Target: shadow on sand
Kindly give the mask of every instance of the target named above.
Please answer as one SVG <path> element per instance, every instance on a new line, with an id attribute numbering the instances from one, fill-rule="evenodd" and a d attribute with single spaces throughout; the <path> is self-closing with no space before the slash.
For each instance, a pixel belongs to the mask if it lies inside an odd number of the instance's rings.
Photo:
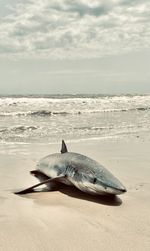
<path id="1" fill-rule="evenodd" d="M 118 197 L 113 195 L 106 195 L 108 196 L 100 195 L 92 195 L 84 193 L 76 188 L 74 187 L 73 186 L 70 190 L 70 187 L 65 187 L 58 190 L 60 191 L 60 192 L 65 194 L 71 197 L 73 197 L 77 199 L 85 200 L 96 203 L 110 206 L 118 206 L 122 204 L 122 200 Z"/>
<path id="2" fill-rule="evenodd" d="M 59 191 L 59 192 L 71 197 L 82 200 L 85 200 L 91 202 L 105 205 L 110 206 L 119 206 L 122 204 L 122 200 L 117 196 L 113 195 L 105 195 L 107 196 L 101 195 L 93 195 L 87 194 L 81 191 L 74 187 L 68 186 L 67 185 L 58 183 L 56 187 L 55 186 L 55 190 L 51 191 L 47 189 L 44 188 L 40 190 L 36 191 L 36 190 L 29 192 L 30 194 L 30 196 L 29 196 L 25 194 L 24 193 L 23 197 L 32 199 L 33 198 L 35 201 L 35 196 L 32 197 L 32 194 L 34 195 L 35 194 L 44 192 L 51 193 L 55 191 Z M 40 195 L 39 202 L 41 205 L 41 197 Z M 38 202 L 38 198 L 36 195 L 36 202 Z"/>

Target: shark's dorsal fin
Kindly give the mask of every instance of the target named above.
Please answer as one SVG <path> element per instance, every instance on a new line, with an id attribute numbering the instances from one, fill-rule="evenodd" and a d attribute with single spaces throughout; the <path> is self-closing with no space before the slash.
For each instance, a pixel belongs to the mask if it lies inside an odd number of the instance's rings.
<path id="1" fill-rule="evenodd" d="M 67 147 L 64 141 L 65 140 L 62 140 L 62 144 L 61 151 L 62 154 L 68 152 Z"/>

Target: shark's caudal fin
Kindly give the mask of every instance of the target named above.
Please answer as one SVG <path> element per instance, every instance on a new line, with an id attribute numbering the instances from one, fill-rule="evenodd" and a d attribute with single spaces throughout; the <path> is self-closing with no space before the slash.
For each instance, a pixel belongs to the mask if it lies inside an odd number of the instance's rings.
<path id="1" fill-rule="evenodd" d="M 14 193 L 17 194 L 24 194 L 34 192 L 34 190 L 33 189 L 40 186 L 44 184 L 46 184 L 50 182 L 55 180 L 56 181 L 60 179 L 58 178 L 62 178 L 66 177 L 63 175 L 61 175 L 55 178 L 50 178 L 39 183 L 37 183 L 37 184 L 30 187 L 21 191 L 17 192 Z"/>
<path id="2" fill-rule="evenodd" d="M 61 152 L 62 154 L 68 152 L 67 147 L 63 139 L 62 141 Z"/>

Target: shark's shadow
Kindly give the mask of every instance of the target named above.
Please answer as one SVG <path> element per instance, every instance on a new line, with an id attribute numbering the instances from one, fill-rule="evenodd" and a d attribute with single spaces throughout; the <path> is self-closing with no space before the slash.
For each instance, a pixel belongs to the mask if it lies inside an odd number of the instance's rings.
<path id="1" fill-rule="evenodd" d="M 31 194 L 34 193 L 40 193 L 44 192 L 51 193 L 55 191 L 59 191 L 59 192 L 69 196 L 77 199 L 89 201 L 95 203 L 101 204 L 109 206 L 119 206 L 122 204 L 122 200 L 117 196 L 113 195 L 106 195 L 108 196 L 100 195 L 91 195 L 83 192 L 79 190 L 75 187 L 68 186 L 64 184 L 57 182 L 57 183 L 54 190 L 49 190 L 46 188 L 44 188 L 40 190 L 36 190 L 29 192 L 30 194 L 30 199 L 31 197 L 32 198 Z M 24 197 L 29 198 L 25 193 L 23 196 Z M 38 203 L 38 199 L 36 196 L 36 200 Z M 34 198 L 35 200 L 35 197 Z"/>
<path id="2" fill-rule="evenodd" d="M 64 186 L 59 189 L 60 192 L 65 194 L 71 197 L 82 200 L 86 200 L 92 202 L 109 206 L 120 206 L 122 204 L 122 200 L 118 197 L 114 195 L 106 195 L 108 196 L 100 195 L 91 195 L 83 192 L 74 187 L 72 187 Z"/>

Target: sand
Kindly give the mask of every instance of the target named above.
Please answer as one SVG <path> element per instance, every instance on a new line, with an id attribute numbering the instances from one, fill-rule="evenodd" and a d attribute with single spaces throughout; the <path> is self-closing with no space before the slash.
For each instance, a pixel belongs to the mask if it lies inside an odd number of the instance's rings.
<path id="1" fill-rule="evenodd" d="M 61 145 L 21 145 L 15 146 L 6 144 L 0 147 L 1 156 L 0 167 L 0 251 L 21 251 L 62 250 L 66 251 L 83 250 L 101 250 L 142 251 L 150 250 L 150 150 L 150 141 L 141 135 L 139 138 L 133 137 L 129 139 L 113 139 L 77 142 L 72 142 L 68 143 L 68 148 L 72 151 L 79 152 L 95 159 L 108 168 L 115 176 L 119 178 L 126 187 L 128 192 L 113 199 L 87 195 L 75 189 L 65 186 L 58 188 L 58 191 L 37 193 L 19 196 L 12 193 L 37 182 L 35 178 L 29 175 L 29 171 L 35 168 L 36 163 L 38 159 L 46 155 L 58 151 Z"/>

